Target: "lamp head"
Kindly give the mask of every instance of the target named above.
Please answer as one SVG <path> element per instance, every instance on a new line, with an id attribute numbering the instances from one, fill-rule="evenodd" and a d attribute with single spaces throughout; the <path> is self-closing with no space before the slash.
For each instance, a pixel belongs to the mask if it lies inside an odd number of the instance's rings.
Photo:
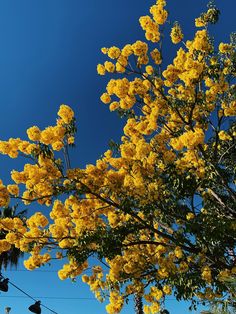
<path id="1" fill-rule="evenodd" d="M 0 290 L 4 292 L 7 292 L 8 290 L 8 283 L 9 279 L 7 278 L 6 278 L 0 281 Z"/>
<path id="2" fill-rule="evenodd" d="M 30 312 L 31 311 L 33 313 L 37 314 L 41 314 L 40 301 L 36 301 L 35 303 L 28 308 Z"/>

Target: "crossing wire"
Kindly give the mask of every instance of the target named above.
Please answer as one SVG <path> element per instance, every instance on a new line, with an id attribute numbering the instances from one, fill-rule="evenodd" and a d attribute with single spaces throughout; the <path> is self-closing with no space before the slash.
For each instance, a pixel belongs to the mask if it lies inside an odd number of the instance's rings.
<path id="1" fill-rule="evenodd" d="M 17 286 L 12 282 L 9 280 L 8 282 L 18 290 L 20 291 L 28 297 L 36 302 L 37 300 L 33 297 Z M 49 308 L 45 305 L 41 303 L 40 302 L 40 306 L 44 307 L 45 308 L 55 314 L 60 314 L 58 313 L 53 310 Z M 4 277 L 0 272 L 0 277 L 4 279 L 8 279 L 5 277 Z"/>

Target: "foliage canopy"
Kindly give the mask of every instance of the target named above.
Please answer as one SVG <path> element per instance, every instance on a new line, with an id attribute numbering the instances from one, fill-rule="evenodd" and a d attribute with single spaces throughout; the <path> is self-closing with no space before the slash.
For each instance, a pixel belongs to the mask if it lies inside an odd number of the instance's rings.
<path id="1" fill-rule="evenodd" d="M 236 276 L 235 234 L 236 226 L 235 156 L 236 126 L 235 120 L 236 106 L 236 40 L 233 34 L 229 43 L 220 43 L 219 47 L 215 47 L 208 31 L 208 25 L 218 22 L 219 10 L 210 2 L 207 11 L 195 20 L 196 32 L 192 40 L 185 40 L 179 23 L 174 23 L 170 31 L 171 41 L 178 47 L 173 62 L 163 69 L 163 57 L 164 26 L 167 33 L 169 23 L 165 0 L 159 0 L 150 9 L 150 15 L 139 18 L 147 41 L 138 41 L 121 47 L 101 48 L 109 60 L 97 66 L 98 74 L 103 75 L 107 73 L 116 77 L 109 81 L 101 99 L 112 111 L 116 111 L 127 120 L 120 144 L 114 143 L 94 165 L 89 164 L 83 169 L 70 167 L 68 147 L 73 145 L 76 126 L 73 110 L 66 105 L 61 105 L 56 125 L 40 130 L 36 125 L 27 130 L 29 140 L 12 139 L 0 142 L 0 152 L 14 158 L 24 156 L 27 160 L 22 171 L 12 170 L 11 175 L 14 184 L 0 186 L 0 206 L 8 206 L 11 198 L 20 200 L 26 205 L 36 202 L 42 206 L 42 211 L 35 213 L 24 222 L 20 217 L 0 219 L 0 227 L 6 236 L 0 240 L 0 252 L 7 252 L 14 246 L 24 252 L 29 252 L 30 256 L 24 263 L 26 268 L 32 270 L 48 262 L 52 258 L 65 259 L 65 264 L 58 274 L 61 279 L 72 278 L 82 275 L 82 280 L 88 283 L 100 302 L 109 294 L 110 304 L 106 307 L 107 313 L 119 313 L 126 299 L 132 294 L 145 297 L 144 313 L 158 313 L 166 296 L 173 293 L 177 300 L 184 299 L 192 300 L 194 306 L 197 299 L 212 300 L 233 299 L 235 291 L 226 281 Z M 98 259 L 98 265 L 93 267 L 92 275 L 86 275 L 91 255 Z M 45 205 L 50 209 L 49 216 L 44 211 Z M 61 152 L 64 162 L 58 156 Z"/>

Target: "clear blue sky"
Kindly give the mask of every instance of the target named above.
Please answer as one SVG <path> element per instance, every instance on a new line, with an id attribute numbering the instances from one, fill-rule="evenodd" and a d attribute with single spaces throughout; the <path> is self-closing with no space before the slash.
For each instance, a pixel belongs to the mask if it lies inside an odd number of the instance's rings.
<path id="1" fill-rule="evenodd" d="M 94 162 L 105 150 L 110 139 L 119 140 L 122 128 L 122 123 L 116 114 L 109 112 L 108 108 L 100 102 L 100 96 L 105 88 L 108 77 L 101 77 L 96 74 L 96 64 L 105 60 L 100 52 L 101 47 L 115 45 L 120 46 L 144 38 L 144 34 L 139 25 L 138 20 L 141 15 L 146 15 L 150 6 L 155 2 L 151 0 L 142 1 L 138 0 L 92 0 L 88 1 L 74 0 L 0 0 L 0 138 L 4 140 L 10 137 L 17 137 L 26 138 L 26 129 L 34 124 L 42 128 L 54 123 L 58 107 L 63 103 L 70 105 L 76 113 L 78 125 L 77 145 L 72 153 L 74 166 L 83 165 Z M 47 306 L 53 309 L 60 314 L 105 314 L 105 307 L 94 300 L 93 296 L 82 282 L 72 283 L 68 280 L 63 282 L 58 279 L 56 271 L 59 265 L 53 265 L 36 272 L 20 271 L 24 267 L 20 265 L 18 271 L 10 271 L 3 274 L 9 277 L 12 282 L 33 296 L 37 297 Z M 186 38 L 193 34 L 193 18 L 197 17 L 204 9 L 208 1 L 171 0 L 168 7 L 171 12 L 171 19 L 181 21 Z M 217 1 L 222 13 L 218 24 L 214 29 L 214 33 L 218 36 L 216 42 L 228 40 L 228 34 L 236 30 L 235 13 L 236 5 L 235 0 Z M 10 286 L 9 293 L 0 293 L 0 313 L 3 313 L 6 306 L 12 307 L 11 314 L 25 314 L 32 301 Z M 9 170 L 22 166 L 20 162 L 0 156 L 0 176 L 5 183 L 9 183 Z M 170 300 L 166 305 L 172 314 L 179 314 L 188 313 L 186 304 Z M 171 61 L 174 51 L 167 38 L 165 64 Z M 133 313 L 132 304 L 125 307 L 121 314 Z M 42 314 L 51 313 L 44 308 Z M 61 297 L 65 299 L 53 299 L 49 297 Z M 90 298 L 88 299 L 66 299 L 67 298 Z"/>

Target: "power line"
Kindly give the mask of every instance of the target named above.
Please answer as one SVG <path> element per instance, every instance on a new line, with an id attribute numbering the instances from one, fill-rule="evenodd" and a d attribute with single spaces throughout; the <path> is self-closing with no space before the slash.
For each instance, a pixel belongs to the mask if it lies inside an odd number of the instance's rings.
<path id="1" fill-rule="evenodd" d="M 15 269 L 17 270 L 11 269 L 5 270 L 8 272 L 28 272 L 29 274 L 29 270 L 25 269 Z M 47 273 L 51 272 L 52 273 L 57 273 L 57 271 L 55 270 L 34 270 L 35 273 L 39 272 L 43 272 Z"/>
<path id="2" fill-rule="evenodd" d="M 27 293 L 25 292 L 10 281 L 9 282 L 10 284 L 23 293 L 28 297 L 34 300 L 34 301 L 38 301 L 33 297 L 32 297 Z"/>
<path id="3" fill-rule="evenodd" d="M 38 299 L 44 299 L 67 300 L 82 300 L 97 301 L 97 299 L 96 298 L 88 297 L 64 297 L 48 296 L 36 296 L 33 298 Z M 0 294 L 0 299 L 1 297 L 8 298 L 27 298 L 27 296 L 17 296 L 13 295 L 9 296 L 1 296 Z M 165 300 L 166 302 L 171 301 L 176 301 L 176 299 L 174 298 L 168 298 Z"/>
<path id="4" fill-rule="evenodd" d="M 57 297 L 51 296 L 47 297 L 43 296 L 38 296 L 40 297 L 33 297 L 36 299 L 49 299 L 66 300 L 90 300 L 97 301 L 96 298 L 84 297 Z M 10 295 L 6 296 L 5 295 L 3 296 L 0 295 L 0 299 L 1 297 L 8 298 L 27 298 L 27 296 L 13 296 L 15 295 L 8 296 Z"/>
<path id="5" fill-rule="evenodd" d="M 36 273 L 58 273 L 58 271 L 56 270 L 34 270 L 33 272 Z M 5 271 L 10 272 L 25 272 L 29 273 L 31 272 L 29 270 L 25 269 L 9 269 Z M 91 272 L 93 271 L 89 270 L 85 273 L 93 273 Z M 32 271 L 31 273 L 32 275 Z"/>
<path id="6" fill-rule="evenodd" d="M 37 300 L 26 292 L 17 286 L 12 282 L 8 279 L 8 282 L 18 290 L 24 294 L 29 298 L 37 302 Z M 59 314 L 53 310 L 49 308 L 45 305 L 40 303 L 41 306 L 47 309 L 53 313 L 55 314 Z M 0 273 L 1 278 L 6 279 L 8 278 L 6 278 Z"/>

